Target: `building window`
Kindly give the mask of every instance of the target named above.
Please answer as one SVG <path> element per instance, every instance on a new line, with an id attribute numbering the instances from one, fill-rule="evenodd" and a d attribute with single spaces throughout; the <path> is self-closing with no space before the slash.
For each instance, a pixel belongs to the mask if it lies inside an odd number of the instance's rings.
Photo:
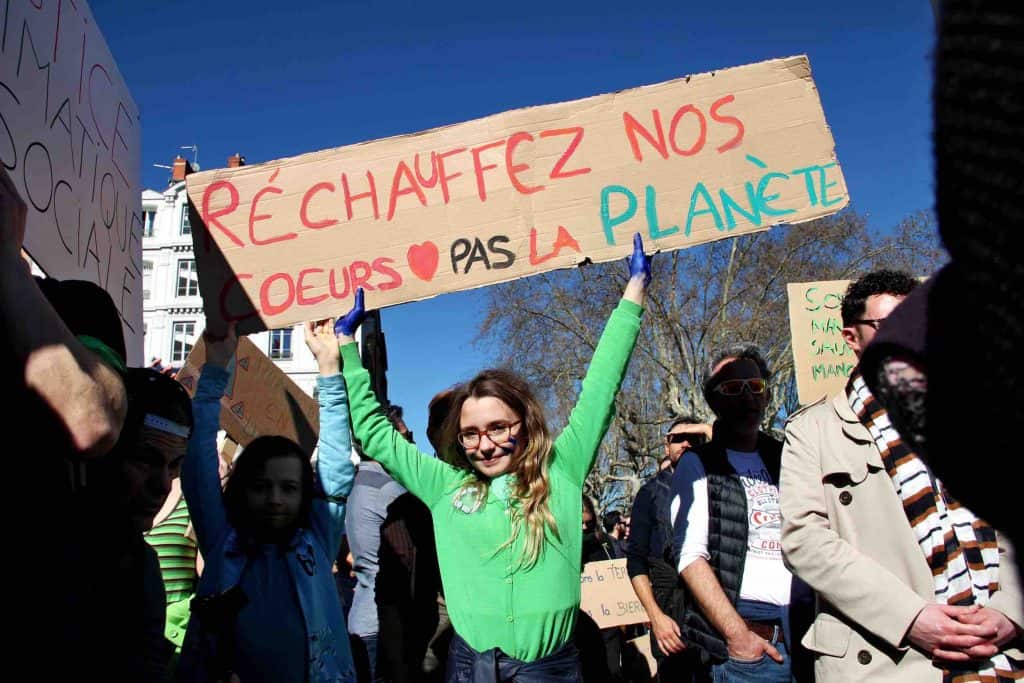
<path id="1" fill-rule="evenodd" d="M 187 203 L 182 205 L 182 209 L 180 227 L 180 235 L 191 235 L 191 230 L 189 212 Z"/>
<path id="2" fill-rule="evenodd" d="M 292 336 L 292 328 L 271 330 L 269 334 L 269 358 L 277 360 L 284 360 L 292 358 L 291 342 Z"/>
<path id="3" fill-rule="evenodd" d="M 199 294 L 197 270 L 194 259 L 178 260 L 177 297 L 184 297 L 195 296 Z"/>
<path id="4" fill-rule="evenodd" d="M 153 261 L 143 261 L 143 299 L 148 301 L 151 297 L 151 292 L 153 272 Z"/>
<path id="5" fill-rule="evenodd" d="M 187 358 L 193 347 L 195 339 L 195 322 L 175 322 L 172 327 L 172 339 L 171 362 L 183 362 Z"/>
<path id="6" fill-rule="evenodd" d="M 155 211 L 143 210 L 143 237 L 151 237 L 154 235 Z"/>

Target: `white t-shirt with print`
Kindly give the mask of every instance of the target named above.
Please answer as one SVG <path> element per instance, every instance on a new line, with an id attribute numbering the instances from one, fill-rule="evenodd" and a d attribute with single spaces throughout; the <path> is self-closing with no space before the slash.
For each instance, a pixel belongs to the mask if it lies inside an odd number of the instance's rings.
<path id="1" fill-rule="evenodd" d="M 781 516 L 778 487 L 773 482 L 758 452 L 744 452 L 731 450 L 726 451 L 729 462 L 739 476 L 746 494 L 748 519 L 748 543 L 743 575 L 739 593 L 739 599 L 755 600 L 777 605 L 788 605 L 790 600 L 791 575 L 783 563 L 781 551 Z M 711 559 L 707 548 L 709 509 L 706 474 L 699 457 L 691 452 L 679 460 L 673 477 L 671 511 L 674 522 L 674 547 L 680 549 L 678 567 L 680 573 L 698 558 Z"/>

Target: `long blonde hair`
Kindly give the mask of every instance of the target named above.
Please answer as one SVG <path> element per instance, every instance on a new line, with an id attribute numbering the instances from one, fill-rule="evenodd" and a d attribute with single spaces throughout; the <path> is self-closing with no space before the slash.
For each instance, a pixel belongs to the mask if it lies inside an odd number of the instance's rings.
<path id="1" fill-rule="evenodd" d="M 482 372 L 465 384 L 457 387 L 451 399 L 450 410 L 442 428 L 442 456 L 448 463 L 467 471 L 467 479 L 455 497 L 453 504 L 458 505 L 467 498 L 474 501 L 473 510 L 485 504 L 491 482 L 473 467 L 457 439 L 461 426 L 461 408 L 467 399 L 491 397 L 501 400 L 519 416 L 522 425 L 517 437 L 524 446 L 514 458 L 508 473 L 514 475 L 514 485 L 511 490 L 513 507 L 511 536 L 497 550 L 510 546 L 521 533 L 525 533 L 520 566 L 526 568 L 535 564 L 543 551 L 547 528 L 557 539 L 559 535 L 556 521 L 549 508 L 550 488 L 549 466 L 553 444 L 541 406 L 525 380 L 507 370 L 491 369 Z"/>

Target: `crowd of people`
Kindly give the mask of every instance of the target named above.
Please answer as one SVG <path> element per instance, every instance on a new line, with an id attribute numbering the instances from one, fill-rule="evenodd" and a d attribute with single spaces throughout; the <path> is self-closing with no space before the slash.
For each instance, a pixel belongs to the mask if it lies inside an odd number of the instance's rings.
<path id="1" fill-rule="evenodd" d="M 163 371 L 127 367 L 120 318 L 107 292 L 93 284 L 33 277 L 21 253 L 27 210 L 3 167 L 0 171 L 0 313 L 4 322 L 5 379 L 12 388 L 13 481 L 29 495 L 30 524 L 14 518 L 15 657 L 31 663 L 30 676 L 56 680 L 279 682 L 650 681 L 652 675 L 627 642 L 647 631 L 661 681 L 1003 681 L 1024 679 L 1024 599 L 1013 541 L 1019 538 L 1019 515 L 1006 514 L 1005 485 L 977 475 L 992 452 L 1011 455 L 1013 419 L 988 425 L 981 441 L 999 448 L 979 452 L 950 429 L 968 430 L 951 376 L 972 387 L 1020 389 L 1012 376 L 951 369 L 949 335 L 970 347 L 963 325 L 953 331 L 943 302 L 971 291 L 993 294 L 1020 280 L 1020 263 L 988 251 L 1001 283 L 977 269 L 975 243 L 951 227 L 951 215 L 977 226 L 978 216 L 950 203 L 951 179 L 977 180 L 956 126 L 986 132 L 954 98 L 939 96 L 940 219 L 953 262 L 924 286 L 908 273 L 879 269 L 855 279 L 841 300 L 842 337 L 858 361 L 843 391 L 796 410 L 770 434 L 765 423 L 774 376 L 759 348 L 745 343 L 728 344 L 710 356 L 700 385 L 714 424 L 683 415 L 667 423 L 658 471 L 638 490 L 631 509 L 600 514 L 584 491 L 639 332 L 652 262 L 637 234 L 624 291 L 599 340 L 567 425 L 554 434 L 530 385 L 510 371 L 491 369 L 438 393 L 429 405 L 428 453 L 420 450 L 396 406 L 381 406 L 353 338 L 365 315 L 361 289 L 345 316 L 305 324 L 305 340 L 318 364 L 319 440 L 315 456 L 284 436 L 260 435 L 228 462 L 218 445 L 219 415 L 238 338 L 233 325 L 209 319 L 204 335 L 206 359 L 193 397 Z M 599 628 L 580 611 L 580 570 L 585 562 L 622 559 L 649 621 L 641 626 Z M 939 64 L 952 92 L 973 92 L 958 75 L 990 62 L 1010 40 L 968 41 L 980 11 L 971 0 L 959 0 L 945 17 Z M 981 12 L 984 29 L 998 34 L 1011 14 Z M 979 303 L 983 320 L 1009 309 L 987 300 Z M 1021 113 L 1006 99 L 990 121 Z M 1020 401 L 1006 400 L 994 412 L 1019 415 Z"/>

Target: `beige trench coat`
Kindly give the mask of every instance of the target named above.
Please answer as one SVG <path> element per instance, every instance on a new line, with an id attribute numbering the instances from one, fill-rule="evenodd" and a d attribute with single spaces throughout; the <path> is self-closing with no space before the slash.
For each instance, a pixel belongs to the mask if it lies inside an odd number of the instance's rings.
<path id="1" fill-rule="evenodd" d="M 793 415 L 787 425 L 780 480 L 781 511 L 783 516 L 782 539 L 784 557 L 791 570 L 817 591 L 817 615 L 802 642 L 814 655 L 817 682 L 850 681 L 941 682 L 941 674 L 926 654 L 907 646 L 904 637 L 919 611 L 935 599 L 931 572 L 911 530 L 900 501 L 869 434 L 841 394 L 830 400 L 824 399 Z M 1000 536 L 999 590 L 989 604 L 1019 625 L 1024 624 L 1021 588 L 1011 546 Z M 1011 656 L 1020 657 L 1020 651 L 1010 651 Z"/>

